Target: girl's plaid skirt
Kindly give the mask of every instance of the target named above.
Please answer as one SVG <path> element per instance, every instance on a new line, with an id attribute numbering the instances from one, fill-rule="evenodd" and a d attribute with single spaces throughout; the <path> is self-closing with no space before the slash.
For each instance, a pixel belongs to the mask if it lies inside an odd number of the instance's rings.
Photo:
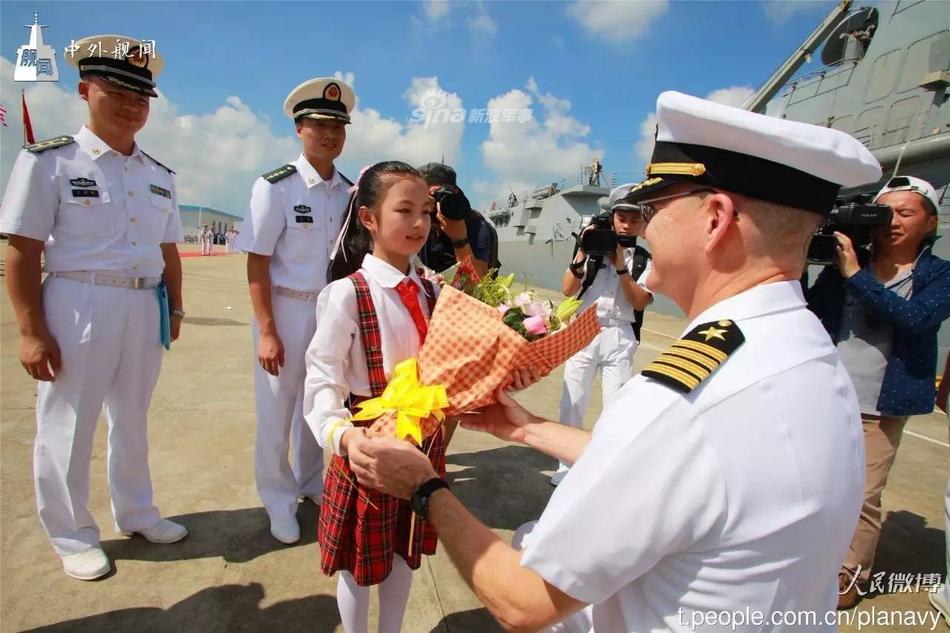
<path id="1" fill-rule="evenodd" d="M 341 569 L 351 572 L 359 586 L 366 586 L 381 583 L 391 572 L 394 554 L 401 556 L 413 570 L 420 566 L 422 554 L 431 555 L 436 552 L 437 536 L 435 529 L 427 522 L 413 513 L 409 502 L 358 485 L 346 458 L 334 454 L 325 479 L 323 498 L 319 516 L 318 541 L 321 552 L 321 571 L 328 576 Z M 428 452 L 431 463 L 440 477 L 445 477 L 445 450 L 441 429 L 423 443 L 423 451 Z M 409 552 L 410 528 L 415 520 L 411 556 Z"/>

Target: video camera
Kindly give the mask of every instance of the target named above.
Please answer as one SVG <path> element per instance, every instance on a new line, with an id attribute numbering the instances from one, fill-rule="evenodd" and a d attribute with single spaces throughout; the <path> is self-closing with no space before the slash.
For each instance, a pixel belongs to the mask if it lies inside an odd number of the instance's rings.
<path id="1" fill-rule="evenodd" d="M 630 248 L 636 245 L 636 235 L 622 235 L 615 232 L 613 224 L 612 212 L 606 211 L 592 217 L 588 225 L 591 228 L 583 230 L 579 238 L 580 247 L 589 258 L 601 260 L 613 258 L 618 244 L 624 248 Z"/>
<path id="2" fill-rule="evenodd" d="M 456 221 L 465 220 L 471 207 L 467 198 L 461 190 L 456 187 L 448 185 L 442 185 L 431 194 L 438 204 L 442 214 L 447 219 Z"/>
<path id="3" fill-rule="evenodd" d="M 890 224 L 893 212 L 889 206 L 871 203 L 872 194 L 862 194 L 848 200 L 842 201 L 834 207 L 825 220 L 818 228 L 812 238 L 807 255 L 807 263 L 819 265 L 831 265 L 835 260 L 835 255 L 838 244 L 834 232 L 838 231 L 848 236 L 852 242 L 856 251 L 869 248 L 872 244 L 874 231 L 879 228 Z"/>

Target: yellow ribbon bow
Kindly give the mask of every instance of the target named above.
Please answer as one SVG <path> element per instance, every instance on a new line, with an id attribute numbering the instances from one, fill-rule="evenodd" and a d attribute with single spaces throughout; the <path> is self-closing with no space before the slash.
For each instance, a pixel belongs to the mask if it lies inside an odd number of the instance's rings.
<path id="1" fill-rule="evenodd" d="M 387 413 L 396 413 L 396 435 L 397 439 L 413 438 L 420 447 L 423 441 L 421 423 L 430 416 L 435 416 L 441 423 L 445 418 L 443 411 L 449 404 L 444 385 L 424 386 L 419 384 L 416 358 L 411 358 L 397 364 L 386 388 L 381 396 L 364 401 L 356 406 L 361 410 L 353 416 L 353 420 L 371 420 Z"/>

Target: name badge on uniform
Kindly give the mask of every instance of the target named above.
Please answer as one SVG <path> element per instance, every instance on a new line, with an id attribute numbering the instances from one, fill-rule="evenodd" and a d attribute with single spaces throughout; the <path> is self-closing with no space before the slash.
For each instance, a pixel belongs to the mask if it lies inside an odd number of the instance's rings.
<path id="1" fill-rule="evenodd" d="M 306 205 L 301 204 L 294 206 L 294 212 L 301 214 L 307 214 L 311 213 L 311 207 Z"/>
<path id="2" fill-rule="evenodd" d="M 314 221 L 313 217 L 304 215 L 300 215 L 296 216 L 296 223 L 308 223 L 312 224 Z"/>
<path id="3" fill-rule="evenodd" d="M 71 186 L 76 187 L 80 187 L 84 188 L 93 187 L 97 184 L 94 180 L 86 178 L 81 177 L 81 178 L 70 179 L 69 182 Z"/>
<path id="4" fill-rule="evenodd" d="M 98 198 L 100 195 L 98 190 L 92 189 L 72 189 L 72 196 L 79 198 L 87 198 L 94 197 Z"/>
<path id="5" fill-rule="evenodd" d="M 166 198 L 171 199 L 171 193 L 169 190 L 153 184 L 150 187 L 150 192 L 152 193 Z"/>

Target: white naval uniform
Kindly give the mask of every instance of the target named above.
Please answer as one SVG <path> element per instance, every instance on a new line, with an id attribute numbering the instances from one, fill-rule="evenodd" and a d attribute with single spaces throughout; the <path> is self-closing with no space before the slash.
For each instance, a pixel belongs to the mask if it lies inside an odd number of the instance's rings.
<path id="1" fill-rule="evenodd" d="M 258 419 L 255 458 L 256 481 L 260 497 L 269 515 L 287 519 L 295 517 L 297 501 L 300 495 L 321 499 L 323 482 L 323 453 L 303 419 L 304 358 L 306 349 L 316 329 L 316 296 L 325 285 L 330 253 L 347 206 L 349 183 L 337 172 L 325 182 L 302 154 L 293 164 L 297 171 L 274 183 L 259 177 L 253 186 L 249 213 L 238 236 L 237 246 L 240 250 L 270 257 L 273 314 L 284 349 L 285 363 L 276 377 L 269 374 L 255 361 L 254 369 L 256 410 Z M 280 288 L 311 295 L 303 298 L 278 294 Z M 259 338 L 259 327 L 255 318 L 253 328 L 255 359 Z M 288 460 L 288 443 L 293 447 L 293 465 Z"/>
<path id="2" fill-rule="evenodd" d="M 620 279 L 611 263 L 606 263 L 606 268 L 598 270 L 593 282 L 585 293 L 579 313 L 596 302 L 601 331 L 590 343 L 567 361 L 564 372 L 564 384 L 560 405 L 560 423 L 580 428 L 590 400 L 590 395 L 597 370 L 601 369 L 603 402 L 605 407 L 611 403 L 616 393 L 632 376 L 633 357 L 638 345 L 632 327 L 635 317 L 634 308 L 626 298 L 620 285 Z M 628 271 L 634 270 L 634 248 L 624 249 L 624 256 Z M 646 290 L 645 281 L 652 268 L 652 260 L 648 260 L 647 266 L 636 283 Z"/>
<path id="3" fill-rule="evenodd" d="M 307 350 L 304 415 L 313 435 L 321 445 L 340 455 L 340 439 L 347 428 L 334 423 L 352 417 L 345 404 L 350 393 L 370 398 L 371 392 L 365 352 L 360 335 L 355 289 L 350 279 L 340 279 L 328 285 L 320 295 L 317 308 L 318 328 Z M 417 355 L 421 342 L 409 311 L 402 302 L 395 286 L 408 276 L 369 253 L 364 258 L 361 269 L 368 286 L 379 323 L 383 368 L 388 377 L 399 362 Z M 409 277 L 417 285 L 420 308 L 429 321 L 428 303 L 420 280 L 414 268 L 410 266 Z"/>
<path id="4" fill-rule="evenodd" d="M 71 144 L 37 153 L 22 151 L 16 161 L 3 199 L 0 232 L 44 241 L 45 267 L 50 274 L 43 283 L 43 308 L 47 326 L 62 352 L 62 367 L 54 382 L 39 382 L 36 410 L 38 424 L 34 455 L 34 469 L 39 517 L 59 555 L 80 553 L 98 544 L 100 532 L 88 509 L 90 463 L 94 431 L 104 404 L 108 425 L 108 475 L 116 529 L 135 532 L 154 526 L 161 518 L 153 502 L 148 463 L 146 426 L 149 401 L 159 374 L 162 356 L 159 332 L 159 307 L 156 290 L 103 286 L 57 277 L 55 273 L 95 272 L 124 277 L 160 278 L 165 265 L 159 244 L 183 241 L 173 174 L 142 153 L 137 145 L 129 157 L 116 152 L 84 126 Z"/>
<path id="5" fill-rule="evenodd" d="M 787 610 L 816 612 L 819 618 L 836 609 L 837 573 L 857 521 L 863 498 L 864 450 L 858 403 L 850 379 L 819 321 L 806 308 L 798 281 L 762 285 L 725 300 L 704 311 L 687 328 L 722 319 L 732 319 L 746 339 L 703 383 L 685 395 L 641 374 L 627 383 L 598 421 L 589 445 L 555 492 L 532 533 L 527 538 L 521 562 L 567 594 L 591 605 L 570 620 L 566 629 L 600 633 L 721 630 L 792 631 L 798 626 L 688 626 L 694 613 L 749 610 L 770 614 Z M 810 630 L 834 631 L 836 626 L 820 623 Z"/>

